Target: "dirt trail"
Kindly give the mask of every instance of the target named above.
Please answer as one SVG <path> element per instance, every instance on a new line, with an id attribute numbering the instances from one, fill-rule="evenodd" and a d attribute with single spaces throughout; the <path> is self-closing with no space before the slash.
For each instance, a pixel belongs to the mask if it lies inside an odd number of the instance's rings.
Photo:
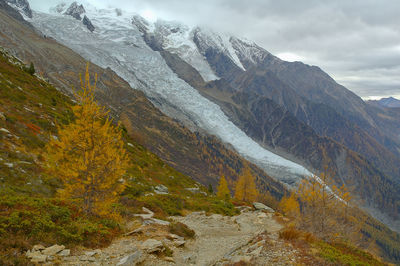
<path id="1" fill-rule="evenodd" d="M 110 246 L 100 250 L 84 250 L 72 252 L 73 254 L 62 257 L 56 256 L 52 261 L 49 256 L 45 264 L 53 266 L 56 261 L 61 265 L 119 265 L 124 266 L 140 264 L 145 266 L 162 265 L 231 265 L 238 261 L 246 262 L 250 265 L 293 265 L 296 261 L 297 251 L 283 241 L 279 239 L 278 234 L 282 227 L 274 218 L 274 214 L 245 209 L 237 216 L 229 217 L 215 214 L 208 216 L 200 212 L 195 212 L 183 217 L 171 217 L 171 219 L 185 224 L 196 232 L 195 238 L 186 241 L 181 240 L 184 244 L 176 245 L 176 241 L 168 240 L 171 235 L 168 231 L 168 227 L 164 225 L 151 225 L 142 227 L 140 234 L 133 234 L 114 240 Z M 173 250 L 173 257 L 157 256 L 153 251 L 149 252 L 144 246 L 148 240 L 152 241 L 152 249 L 167 246 Z"/>
<path id="2" fill-rule="evenodd" d="M 196 265 L 212 265 L 225 260 L 230 260 L 235 251 L 239 250 L 246 245 L 255 237 L 265 231 L 273 238 L 276 238 L 278 232 L 282 227 L 272 218 L 272 214 L 268 214 L 261 212 L 242 212 L 239 216 L 229 217 L 214 214 L 210 216 L 206 216 L 200 213 L 193 213 L 185 217 L 176 217 L 175 220 L 186 224 L 196 232 L 196 238 L 186 243 L 186 248 L 175 251 L 174 257 L 176 264 L 181 265 L 195 264 Z"/>

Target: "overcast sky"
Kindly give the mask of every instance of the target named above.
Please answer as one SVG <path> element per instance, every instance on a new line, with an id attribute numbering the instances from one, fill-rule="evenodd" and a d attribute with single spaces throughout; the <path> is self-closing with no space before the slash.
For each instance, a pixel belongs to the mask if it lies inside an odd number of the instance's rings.
<path id="1" fill-rule="evenodd" d="M 123 9 L 137 12 L 151 19 L 159 18 L 169 20 L 177 20 L 192 25 L 206 25 L 218 31 L 222 31 L 253 40 L 270 52 L 288 61 L 298 60 L 310 64 L 319 66 L 339 82 L 362 97 L 377 97 L 395 96 L 400 99 L 400 0 L 332 0 L 328 1 L 310 0 L 246 0 L 96 0 L 87 0 L 97 7 L 115 6 Z M 45 10 L 61 1 L 56 0 L 30 0 L 32 8 Z"/>

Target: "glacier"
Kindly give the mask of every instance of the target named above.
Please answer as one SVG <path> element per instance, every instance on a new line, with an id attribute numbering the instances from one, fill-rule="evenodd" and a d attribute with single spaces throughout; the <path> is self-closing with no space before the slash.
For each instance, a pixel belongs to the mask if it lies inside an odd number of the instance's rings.
<path id="1" fill-rule="evenodd" d="M 138 14 L 129 14 L 117 15 L 114 8 L 100 9 L 85 6 L 87 15 L 91 20 L 96 29 L 92 33 L 79 21 L 71 17 L 54 12 L 48 13 L 34 12 L 33 18 L 28 20 L 44 34 L 53 38 L 72 49 L 86 59 L 104 68 L 109 67 L 129 83 L 131 87 L 143 91 L 150 100 L 166 114 L 180 120 L 184 123 L 190 121 L 197 127 L 231 145 L 238 153 L 264 170 L 271 176 L 291 186 L 305 176 L 312 176 L 311 172 L 302 166 L 275 154 L 259 145 L 231 122 L 218 105 L 200 95 L 198 91 L 182 80 L 170 69 L 160 54 L 152 50 L 146 43 L 140 30 L 132 22 L 132 18 Z M 176 46 L 173 42 L 180 40 L 175 35 L 174 40 L 167 41 L 172 47 Z M 183 34 L 189 34 L 190 29 L 184 29 Z M 227 39 L 219 42 L 226 46 Z M 188 36 L 184 35 L 185 40 L 180 42 L 185 43 Z M 215 37 L 213 41 L 222 39 Z M 236 56 L 235 61 L 240 62 Z"/>

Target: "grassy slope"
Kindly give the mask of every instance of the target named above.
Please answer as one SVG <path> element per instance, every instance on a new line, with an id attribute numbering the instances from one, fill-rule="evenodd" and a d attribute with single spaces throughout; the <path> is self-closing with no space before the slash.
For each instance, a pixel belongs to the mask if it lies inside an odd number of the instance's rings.
<path id="1" fill-rule="evenodd" d="M 1 55 L 0 60 L 0 140 L 0 264 L 27 263 L 22 256 L 16 256 L 34 244 L 41 242 L 45 244 L 62 243 L 69 245 L 101 246 L 106 244 L 123 230 L 114 219 L 89 218 L 82 215 L 72 202 L 59 200 L 54 197 L 56 189 L 60 186 L 58 180 L 45 174 L 41 167 L 43 163 L 41 154 L 49 138 L 56 135 L 56 124 L 65 124 L 73 119 L 71 109 L 72 101 L 49 84 L 25 72 L 21 68 L 10 63 L 11 59 Z M 156 212 L 157 217 L 164 218 L 168 215 L 180 214 L 188 210 L 203 210 L 215 213 L 232 214 L 236 212 L 232 205 L 226 204 L 207 194 L 205 188 L 186 176 L 175 170 L 145 148 L 131 139 L 124 133 L 127 149 L 131 158 L 131 166 L 124 178 L 128 181 L 128 186 L 116 208 L 122 213 L 124 218 L 128 218 L 134 213 L 140 212 L 143 205 Z M 153 187 L 160 184 L 167 186 L 170 192 L 167 196 L 153 193 Z M 192 193 L 184 188 L 199 187 L 203 193 Z"/>

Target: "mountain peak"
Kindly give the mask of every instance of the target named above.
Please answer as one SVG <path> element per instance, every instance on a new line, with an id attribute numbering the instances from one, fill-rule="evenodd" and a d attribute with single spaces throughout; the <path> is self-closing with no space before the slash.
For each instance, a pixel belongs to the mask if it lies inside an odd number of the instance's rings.
<path id="1" fill-rule="evenodd" d="M 393 97 L 389 97 L 387 98 L 383 98 L 377 101 L 377 103 L 381 106 L 389 108 L 400 108 L 400 100 L 397 99 Z"/>
<path id="2" fill-rule="evenodd" d="M 82 20 L 82 19 L 81 15 L 85 13 L 86 11 L 82 4 L 78 5 L 78 3 L 77 2 L 73 2 L 69 7 L 64 14 L 67 15 L 69 15 L 73 17 L 78 20 Z"/>

